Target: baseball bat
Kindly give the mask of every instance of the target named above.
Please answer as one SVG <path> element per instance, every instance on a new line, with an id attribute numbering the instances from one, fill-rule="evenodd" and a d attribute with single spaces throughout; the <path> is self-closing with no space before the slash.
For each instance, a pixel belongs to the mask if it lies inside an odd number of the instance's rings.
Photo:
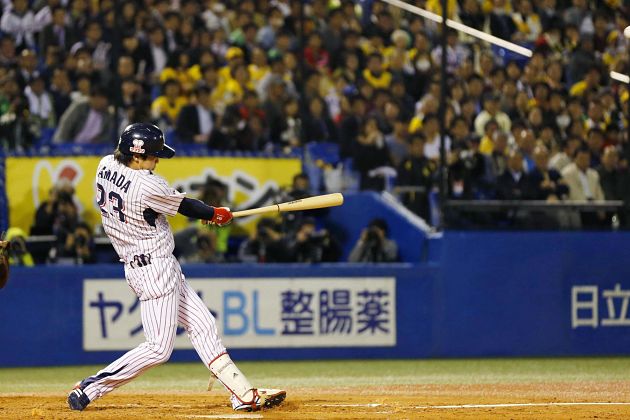
<path id="1" fill-rule="evenodd" d="M 295 211 L 315 209 L 343 205 L 343 195 L 340 193 L 334 193 L 332 194 L 320 195 L 272 205 L 251 209 L 233 212 L 233 217 L 241 217 L 266 213 L 275 213 Z"/>

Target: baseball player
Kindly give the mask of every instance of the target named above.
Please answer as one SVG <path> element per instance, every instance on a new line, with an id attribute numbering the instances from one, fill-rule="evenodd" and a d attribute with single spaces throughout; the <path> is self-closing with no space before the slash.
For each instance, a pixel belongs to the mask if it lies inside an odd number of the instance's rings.
<path id="1" fill-rule="evenodd" d="M 198 200 L 188 198 L 168 185 L 166 181 L 152 172 L 161 158 L 172 158 L 176 151 L 165 144 L 162 131 L 154 125 L 137 123 L 128 126 L 121 135 L 115 154 L 104 157 L 99 164 L 96 175 L 97 200 L 101 210 L 103 227 L 123 263 L 127 283 L 140 300 L 142 322 L 146 341 L 94 375 L 80 381 L 68 395 L 68 404 L 72 410 L 84 410 L 88 404 L 130 381 L 146 370 L 167 361 L 172 353 L 177 325 L 183 325 L 197 353 L 214 377 L 220 381 L 230 393 L 232 407 L 236 410 L 252 411 L 277 406 L 286 398 L 286 392 L 282 390 L 254 388 L 230 358 L 218 334 L 214 317 L 185 279 L 180 266 L 173 254 L 174 240 L 166 217 L 179 213 L 191 218 L 201 219 L 204 223 L 225 226 L 231 222 L 232 214 L 228 208 L 209 206 Z"/>

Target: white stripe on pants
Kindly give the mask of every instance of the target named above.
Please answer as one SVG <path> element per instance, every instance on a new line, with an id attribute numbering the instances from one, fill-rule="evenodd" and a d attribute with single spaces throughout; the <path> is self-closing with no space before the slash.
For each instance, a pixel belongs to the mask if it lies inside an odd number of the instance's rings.
<path id="1" fill-rule="evenodd" d="M 218 334 L 214 318 L 201 299 L 183 277 L 172 292 L 159 298 L 141 301 L 141 315 L 146 341 L 124 355 L 96 374 L 106 376 L 85 387 L 84 391 L 91 400 L 101 397 L 116 388 L 132 380 L 146 370 L 167 361 L 173 350 L 175 336 L 178 322 L 187 329 L 189 338 L 204 364 L 208 368 L 211 361 L 226 351 Z M 111 372 L 117 372 L 112 375 L 106 375 Z"/>

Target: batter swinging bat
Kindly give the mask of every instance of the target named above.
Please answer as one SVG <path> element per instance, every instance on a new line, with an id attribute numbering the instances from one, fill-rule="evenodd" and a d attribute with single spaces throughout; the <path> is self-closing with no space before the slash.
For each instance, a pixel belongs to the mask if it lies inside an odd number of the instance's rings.
<path id="1" fill-rule="evenodd" d="M 246 210 L 233 212 L 233 217 L 241 217 L 272 212 L 276 213 L 323 208 L 337 206 L 343 204 L 343 195 L 340 193 L 334 193 L 332 194 L 320 195 L 273 205 Z"/>

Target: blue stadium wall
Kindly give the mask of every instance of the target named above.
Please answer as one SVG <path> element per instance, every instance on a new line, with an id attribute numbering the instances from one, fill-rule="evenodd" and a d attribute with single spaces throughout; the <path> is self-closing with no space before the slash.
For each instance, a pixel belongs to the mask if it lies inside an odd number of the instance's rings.
<path id="1" fill-rule="evenodd" d="M 491 356 L 569 356 L 630 354 L 630 318 L 627 313 L 630 296 L 630 233 L 473 233 L 447 232 L 435 246 L 440 246 L 435 260 L 417 264 L 301 266 L 197 265 L 184 266 L 185 273 L 211 309 L 236 360 L 279 359 L 480 357 Z M 138 305 L 124 283 L 122 267 L 117 265 L 82 267 L 41 267 L 12 270 L 10 284 L 0 292 L 0 366 L 14 366 L 106 363 L 129 348 L 128 339 L 141 340 Z M 195 351 L 185 347 L 174 352 L 172 360 L 197 361 Z M 186 343 L 185 334 L 179 334 L 178 342 Z"/>

